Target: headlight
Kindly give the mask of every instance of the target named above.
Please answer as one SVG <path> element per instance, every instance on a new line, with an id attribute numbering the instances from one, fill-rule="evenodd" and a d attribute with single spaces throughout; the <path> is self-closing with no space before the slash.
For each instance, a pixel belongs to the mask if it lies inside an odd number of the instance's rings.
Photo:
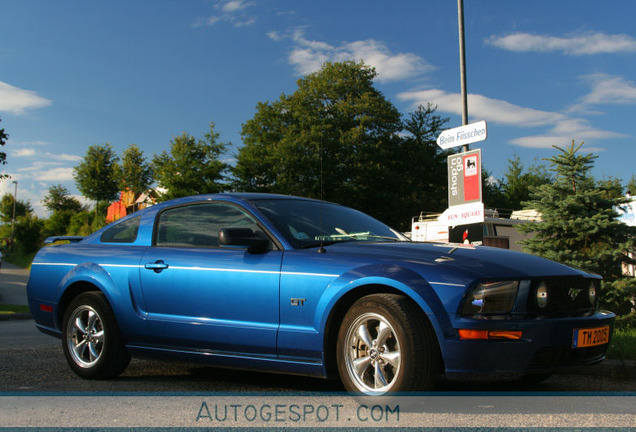
<path id="1" fill-rule="evenodd" d="M 536 292 L 536 302 L 538 307 L 542 309 L 546 307 L 548 303 L 548 288 L 545 282 L 543 282 L 537 287 Z"/>
<path id="2" fill-rule="evenodd" d="M 474 288 L 467 298 L 461 312 L 464 315 L 489 314 L 506 314 L 511 312 L 516 300 L 519 283 L 518 281 L 500 281 L 496 282 L 485 282 Z"/>
<path id="3" fill-rule="evenodd" d="M 588 291 L 588 295 L 590 304 L 593 306 L 596 304 L 597 298 L 596 286 L 594 282 L 590 282 L 589 288 Z"/>

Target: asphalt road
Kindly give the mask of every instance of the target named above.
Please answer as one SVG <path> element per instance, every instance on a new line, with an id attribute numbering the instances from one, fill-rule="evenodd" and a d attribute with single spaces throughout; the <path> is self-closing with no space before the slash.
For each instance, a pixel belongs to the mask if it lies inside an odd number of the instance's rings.
<path id="1" fill-rule="evenodd" d="M 167 392 L 213 391 L 226 392 L 303 392 L 342 391 L 340 384 L 334 381 L 286 375 L 229 370 L 198 364 L 160 361 L 148 359 L 134 359 L 123 375 L 117 379 L 106 381 L 88 381 L 80 378 L 70 371 L 65 361 L 60 340 L 41 333 L 36 329 L 32 320 L 0 321 L 0 391 L 70 391 Z M 626 369 L 613 360 L 603 365 L 576 369 L 572 371 L 555 375 L 543 382 L 530 384 L 479 382 L 472 383 L 440 381 L 436 389 L 442 391 L 486 391 L 609 392 L 625 392 L 636 391 L 636 377 L 633 373 L 634 368 Z"/>
<path id="2" fill-rule="evenodd" d="M 26 289 L 26 285 L 28 278 L 29 271 L 21 268 L 4 261 L 3 261 L 0 268 L 0 304 L 15 305 L 27 305 Z"/>
<path id="3" fill-rule="evenodd" d="M 326 399 L 321 395 L 343 392 L 340 382 L 303 377 L 221 369 L 200 364 L 168 362 L 146 359 L 133 359 L 127 370 L 119 378 L 106 381 L 83 380 L 72 373 L 65 361 L 60 340 L 39 332 L 31 319 L 0 320 L 0 422 L 5 426 L 18 427 L 35 426 L 104 427 L 179 426 L 183 427 L 220 426 L 207 416 L 211 408 L 241 406 L 243 418 L 221 425 L 235 427 L 304 426 L 427 426 L 497 427 L 526 426 L 581 427 L 630 426 L 636 423 L 632 393 L 636 390 L 636 365 L 625 367 L 616 361 L 555 375 L 542 383 L 465 383 L 440 380 L 436 388 L 440 395 L 458 392 L 468 398 L 430 398 L 411 410 L 402 404 L 402 417 L 396 419 L 393 411 L 384 412 L 394 423 L 370 423 L 372 413 L 357 402 L 338 405 L 340 399 Z M 15 304 L 25 304 L 26 271 L 4 269 L 0 275 L 0 294 Z M 252 421 L 252 406 L 259 409 L 260 423 Z M 301 416 L 296 416 L 297 403 L 303 408 L 302 421 L 291 424 Z M 270 420 L 280 415 L 286 424 L 272 424 Z M 41 397 L 41 392 L 56 392 L 56 398 Z M 615 392 L 629 392 L 627 397 L 611 397 Z M 84 415 L 99 409 L 101 416 Z M 577 397 L 560 397 L 577 391 Z M 589 394 L 595 397 L 580 399 L 580 394 Z M 495 395 L 484 398 L 483 391 Z M 320 418 L 330 415 L 326 423 Z M 551 395 L 547 399 L 536 394 Z M 527 402 L 518 401 L 528 395 Z"/>

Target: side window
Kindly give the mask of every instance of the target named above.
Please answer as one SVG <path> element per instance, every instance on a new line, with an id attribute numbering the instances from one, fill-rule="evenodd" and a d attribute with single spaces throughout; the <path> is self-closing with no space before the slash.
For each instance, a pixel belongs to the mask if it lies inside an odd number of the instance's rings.
<path id="1" fill-rule="evenodd" d="M 218 236 L 221 229 L 226 228 L 249 228 L 256 232 L 262 232 L 255 221 L 248 215 L 235 206 L 222 203 L 204 203 L 178 207 L 166 210 L 159 214 L 155 234 L 155 246 L 164 247 L 179 247 L 210 248 L 219 247 Z"/>
<path id="2" fill-rule="evenodd" d="M 132 243 L 136 240 L 140 222 L 140 217 L 135 217 L 119 223 L 105 231 L 99 240 L 104 243 Z"/>

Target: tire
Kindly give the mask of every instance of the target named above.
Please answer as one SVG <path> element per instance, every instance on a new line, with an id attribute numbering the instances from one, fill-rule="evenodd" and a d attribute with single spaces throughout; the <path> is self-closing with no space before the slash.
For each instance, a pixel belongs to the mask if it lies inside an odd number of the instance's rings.
<path id="1" fill-rule="evenodd" d="M 432 328 L 420 309 L 406 297 L 392 294 L 372 294 L 364 297 L 355 302 L 345 315 L 339 331 L 336 352 L 336 358 L 341 381 L 349 392 L 377 395 L 399 392 L 429 390 L 433 388 L 440 364 L 439 348 Z"/>
<path id="2" fill-rule="evenodd" d="M 87 292 L 79 295 L 71 301 L 65 312 L 63 320 L 63 336 L 62 341 L 65 357 L 71 369 L 79 376 L 89 379 L 104 379 L 113 378 L 121 374 L 129 364 L 130 357 L 126 350 L 111 307 L 101 292 Z"/>

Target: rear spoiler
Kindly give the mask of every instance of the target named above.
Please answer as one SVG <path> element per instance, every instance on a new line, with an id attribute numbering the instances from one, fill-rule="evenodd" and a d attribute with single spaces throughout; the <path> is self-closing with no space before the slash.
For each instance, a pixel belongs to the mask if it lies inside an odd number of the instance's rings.
<path id="1" fill-rule="evenodd" d="M 49 237 L 44 240 L 44 244 L 51 244 L 60 241 L 68 241 L 72 243 L 75 243 L 80 241 L 84 239 L 86 237 L 82 236 L 52 236 L 50 237 Z"/>

